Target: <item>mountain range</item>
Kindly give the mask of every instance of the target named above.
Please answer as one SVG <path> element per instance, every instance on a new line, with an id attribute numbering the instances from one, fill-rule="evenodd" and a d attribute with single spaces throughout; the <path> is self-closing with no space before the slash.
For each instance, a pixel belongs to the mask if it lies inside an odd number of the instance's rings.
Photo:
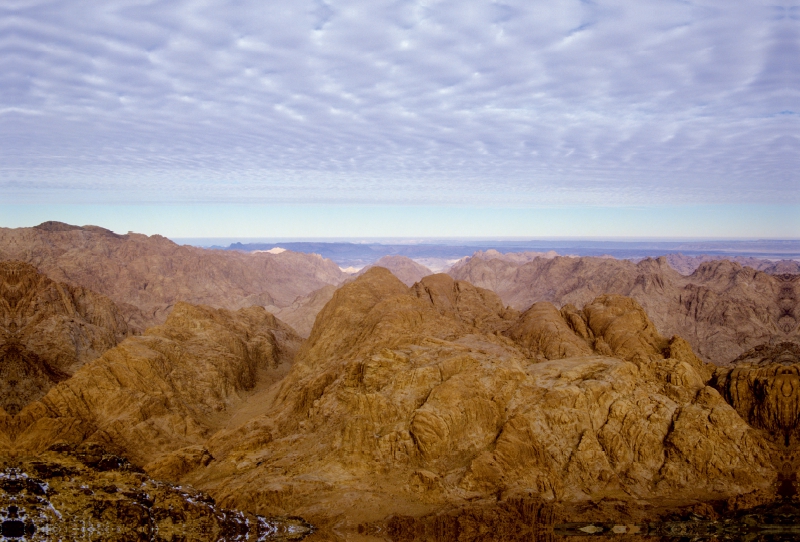
<path id="1" fill-rule="evenodd" d="M 0 352 L 4 391 L 0 414 L 0 465 L 9 473 L 73 468 L 73 478 L 92 488 L 92 506 L 135 502 L 130 489 L 101 493 L 115 475 L 120 487 L 132 487 L 132 471 L 145 483 L 197 488 L 216 506 L 263 518 L 301 516 L 332 539 L 391 532 L 396 539 L 429 518 L 489 516 L 500 531 L 546 509 L 550 518 L 601 520 L 616 512 L 632 519 L 642 509 L 664 517 L 680 508 L 710 515 L 721 506 L 750 506 L 775 500 L 785 476 L 800 469 L 800 338 L 795 273 L 770 274 L 724 260 L 700 263 L 690 275 L 680 274 L 665 257 L 634 262 L 610 258 L 510 255 L 483 251 L 457 263 L 448 274 L 434 274 L 406 258 L 390 257 L 356 275 L 319 256 L 290 252 L 249 254 L 179 246 L 160 236 L 121 235 L 96 227 L 48 223 L 36 228 L 0 230 Z M 196 498 L 165 490 L 151 503 L 137 505 L 156 518 L 181 498 L 194 518 Z"/>

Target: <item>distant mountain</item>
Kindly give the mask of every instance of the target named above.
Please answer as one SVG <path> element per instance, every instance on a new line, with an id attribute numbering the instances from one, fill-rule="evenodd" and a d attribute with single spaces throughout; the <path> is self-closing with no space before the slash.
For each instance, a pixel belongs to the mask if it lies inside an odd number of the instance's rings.
<path id="1" fill-rule="evenodd" d="M 705 254 L 694 256 L 687 256 L 681 253 L 667 255 L 667 260 L 671 266 L 682 274 L 687 275 L 691 274 L 704 262 L 723 260 L 724 259 L 745 266 L 771 274 L 800 274 L 800 261 L 794 260 L 773 260 L 744 256 L 714 256 Z"/>
<path id="2" fill-rule="evenodd" d="M 273 254 L 264 252 L 249 254 L 233 251 L 211 250 L 179 245 L 160 235 L 149 236 L 133 233 L 120 235 L 96 226 L 79 227 L 58 222 L 46 222 L 36 227 L 12 229 L 0 228 L 0 260 L 17 260 L 31 264 L 53 280 L 87 288 L 110 297 L 124 313 L 130 306 L 142 311 L 147 325 L 163 322 L 169 309 L 179 301 L 204 304 L 231 309 L 254 305 L 284 307 L 290 305 L 298 298 L 327 285 L 336 285 L 348 277 L 335 263 L 320 256 L 289 251 Z"/>
<path id="3" fill-rule="evenodd" d="M 702 262 L 690 276 L 683 276 L 671 267 L 666 257 L 635 262 L 610 258 L 576 257 L 536 258 L 527 262 L 478 254 L 457 264 L 448 272 L 453 277 L 496 292 L 504 302 L 519 310 L 525 310 L 538 301 L 549 301 L 560 307 L 570 304 L 580 308 L 600 294 L 619 294 L 634 298 L 644 307 L 661 333 L 683 336 L 701 357 L 718 364 L 728 363 L 745 351 L 772 338 L 800 340 L 800 307 L 796 304 L 800 294 L 800 275 L 772 275 L 725 260 Z"/>
<path id="4" fill-rule="evenodd" d="M 800 260 L 800 240 L 720 241 L 689 242 L 683 241 L 623 241 L 561 240 L 433 240 L 402 244 L 387 242 L 354 243 L 350 242 L 317 242 L 295 241 L 235 243 L 223 248 L 248 252 L 256 250 L 267 250 L 277 247 L 302 252 L 319 254 L 334 261 L 341 266 L 360 268 L 373 263 L 383 256 L 390 255 L 406 256 L 438 272 L 461 258 L 472 256 L 477 251 L 497 251 L 501 253 L 556 253 L 560 255 L 593 256 L 597 257 L 610 256 L 620 259 L 640 260 L 649 257 L 676 254 L 692 257 L 756 258 L 760 260 Z"/>
<path id="5" fill-rule="evenodd" d="M 407 286 L 411 286 L 426 276 L 433 274 L 431 270 L 409 258 L 402 256 L 384 256 L 372 264 L 359 271 L 359 275 L 364 273 L 369 269 L 373 267 L 383 267 L 389 270 Z"/>

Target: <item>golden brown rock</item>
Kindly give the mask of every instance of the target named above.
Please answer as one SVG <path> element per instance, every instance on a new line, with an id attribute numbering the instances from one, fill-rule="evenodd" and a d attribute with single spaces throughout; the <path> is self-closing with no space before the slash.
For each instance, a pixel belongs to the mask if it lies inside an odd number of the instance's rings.
<path id="1" fill-rule="evenodd" d="M 81 365 L 97 357 L 137 329 L 126 321 L 111 300 L 80 287 L 54 282 L 29 265 L 21 262 L 0 261 L 0 406 L 11 415 L 15 414 L 28 403 L 43 396 L 52 385 L 66 379 Z"/>
<path id="2" fill-rule="evenodd" d="M 164 325 L 149 329 L 144 335 L 129 338 L 99 358 L 82 366 L 71 378 L 55 386 L 39 401 L 29 404 L 15 419 L 5 421 L 12 438 L 11 453 L 34 454 L 57 442 L 101 444 L 142 466 L 174 451 L 202 444 L 211 434 L 229 419 L 246 398 L 284 374 L 300 341 L 290 328 L 260 307 L 251 307 L 235 312 L 177 303 Z M 163 461 L 156 470 L 163 473 L 180 460 Z"/>
<path id="3" fill-rule="evenodd" d="M 773 345 L 761 345 L 747 352 L 732 362 L 731 367 L 720 368 L 715 372 L 714 385 L 745 420 L 755 427 L 761 428 L 772 434 L 775 439 L 787 446 L 797 443 L 800 438 L 800 344 L 787 342 Z"/>
<path id="4" fill-rule="evenodd" d="M 693 354 L 684 340 L 661 338 L 636 301 L 618 296 L 601 296 L 580 312 L 573 307 L 561 312 L 542 304 L 519 318 L 489 292 L 439 275 L 430 276 L 409 289 L 384 269 L 376 268 L 338 290 L 321 314 L 268 412 L 215 434 L 206 445 L 215 461 L 183 478 L 205 489 L 227 506 L 245 502 L 261 514 L 297 513 L 324 522 L 333 516 L 346 518 L 337 529 L 395 514 L 419 515 L 448 505 L 495 501 L 497 495 L 532 495 L 539 499 L 570 501 L 593 498 L 689 500 L 733 495 L 771 486 L 776 478 L 774 445 L 750 427 L 708 382 L 712 370 Z M 554 330 L 549 344 L 541 330 Z M 563 358 L 570 348 L 576 349 L 573 357 Z"/>

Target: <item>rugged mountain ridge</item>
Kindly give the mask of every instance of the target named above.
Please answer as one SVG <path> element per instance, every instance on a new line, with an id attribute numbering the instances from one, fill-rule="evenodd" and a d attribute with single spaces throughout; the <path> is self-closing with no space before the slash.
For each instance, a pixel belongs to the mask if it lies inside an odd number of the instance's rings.
<path id="1" fill-rule="evenodd" d="M 266 516 L 298 514 L 320 524 L 345 529 L 398 514 L 417 517 L 451 506 L 503 506 L 527 500 L 574 503 L 603 500 L 692 502 L 772 491 L 785 464 L 798 471 L 797 435 L 784 436 L 797 410 L 795 343 L 776 347 L 769 339 L 726 369 L 698 359 L 687 340 L 665 336 L 636 299 L 612 294 L 596 295 L 583 304 L 536 302 L 523 312 L 505 304 L 495 292 L 442 274 L 427 276 L 409 288 L 385 268 L 375 267 L 335 291 L 318 315 L 306 342 L 260 306 L 229 310 L 176 302 L 164 322 L 109 349 L 15 413 L 0 412 L 0 456 L 23 458 L 60 449 L 99 446 L 127 458 L 154 477 L 201 488 L 223 505 Z M 773 284 L 754 272 L 728 266 L 728 288 L 712 299 L 730 319 L 725 295 L 763 295 Z M 661 260 L 637 264 L 634 292 L 667 292 L 672 278 Z M 598 272 L 583 290 L 568 281 L 560 286 L 566 294 L 579 297 L 626 276 L 583 259 L 577 264 Z M 791 290 L 783 289 L 784 308 L 775 321 L 789 329 L 794 319 Z M 32 304 L 29 314 L 48 314 L 51 303 Z M 28 265 L 16 263 L 39 282 L 48 283 Z M 718 270 L 709 269 L 704 280 L 719 281 Z M 61 318 L 54 326 L 68 330 L 69 322 Z M 6 297 L 23 307 L 16 292 Z"/>
<path id="2" fill-rule="evenodd" d="M 599 294 L 612 293 L 633 297 L 643 306 L 661 332 L 667 335 L 677 334 L 685 338 L 702 358 L 720 365 L 728 363 L 747 350 L 772 339 L 800 341 L 800 310 L 797 293 L 800 275 L 771 275 L 723 260 L 702 263 L 688 278 L 673 270 L 665 258 L 643 260 L 638 263 L 617 259 L 556 257 L 551 259 L 538 258 L 522 263 L 498 259 L 471 258 L 453 267 L 448 274 L 459 280 L 465 280 L 498 293 L 505 303 L 523 311 L 537 301 L 548 301 L 560 306 L 568 304 L 581 307 Z"/>
<path id="3" fill-rule="evenodd" d="M 166 455 L 185 448 L 175 461 L 179 463 L 194 454 L 203 460 L 203 451 L 199 446 L 233 414 L 246 398 L 282 377 L 290 365 L 300 340 L 293 331 L 259 306 L 235 311 L 177 303 L 163 325 L 150 328 L 140 336 L 130 337 L 98 358 L 85 364 L 70 378 L 54 386 L 39 400 L 28 405 L 16 416 L 2 419 L 7 441 L 4 452 L 13 455 L 35 455 L 58 443 L 74 445 L 97 444 L 142 465 L 161 459 L 161 469 L 168 468 L 170 460 Z"/>
<path id="4" fill-rule="evenodd" d="M 336 264 L 317 255 L 292 252 L 247 254 L 234 251 L 209 250 L 179 245 L 159 235 L 148 236 L 134 233 L 120 235 L 96 226 L 79 227 L 58 222 L 46 222 L 33 228 L 0 229 L 0 260 L 19 260 L 33 265 L 53 280 L 87 288 L 107 296 L 120 306 L 121 310 L 142 311 L 147 325 L 162 323 L 173 304 L 179 301 L 209 305 L 233 310 L 252 305 L 286 307 L 300 297 L 329 284 L 338 284 L 347 277 Z"/>
<path id="5" fill-rule="evenodd" d="M 268 413 L 211 437 L 207 446 L 216 461 L 187 475 L 185 479 L 211 492 L 225 505 L 248 501 L 259 513 L 276 514 L 291 509 L 319 521 L 335 511 L 354 521 L 372 521 L 393 513 L 416 515 L 448 505 L 471 502 L 491 503 L 523 494 L 561 501 L 606 498 L 629 499 L 669 498 L 686 500 L 742 493 L 767 488 L 774 483 L 776 444 L 748 425 L 714 388 L 707 385 L 715 368 L 699 360 L 682 338 L 662 338 L 636 301 L 618 296 L 601 296 L 582 310 L 539 305 L 522 314 L 504 306 L 494 293 L 442 275 L 431 275 L 409 289 L 384 269 L 376 268 L 338 290 L 319 317 Z M 559 336 L 573 341 L 573 349 L 558 348 Z"/>

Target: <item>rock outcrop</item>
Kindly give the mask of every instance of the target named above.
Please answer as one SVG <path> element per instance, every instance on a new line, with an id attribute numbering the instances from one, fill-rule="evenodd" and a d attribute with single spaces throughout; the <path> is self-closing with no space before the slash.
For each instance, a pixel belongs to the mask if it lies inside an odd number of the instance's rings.
<path id="1" fill-rule="evenodd" d="M 385 269 L 375 268 L 338 290 L 319 316 L 268 412 L 215 434 L 206 445 L 215 461 L 186 475 L 184 479 L 212 493 L 225 507 L 248 502 L 254 512 L 268 515 L 294 512 L 321 522 L 337 514 L 352 522 L 380 520 L 391 513 L 417 515 L 449 505 L 471 502 L 492 503 L 521 494 L 550 501 L 577 501 L 600 498 L 689 500 L 734 495 L 772 486 L 775 480 L 775 445 L 747 423 L 709 383 L 715 368 L 697 358 L 683 339 L 662 337 L 635 300 L 618 296 L 600 296 L 581 310 L 537 304 L 523 314 L 504 306 L 494 293 L 442 275 L 432 275 L 408 289 Z"/>
<path id="2" fill-rule="evenodd" d="M 626 260 L 587 257 L 577 258 L 563 257 L 534 259 L 524 264 L 505 259 L 478 257 L 463 261 L 449 271 L 453 277 L 496 292 L 506 303 L 522 311 L 539 301 L 548 301 L 559 307 L 569 305 L 581 307 L 600 294 L 618 294 L 635 298 L 644 308 L 662 334 L 683 336 L 703 360 L 724 365 L 751 348 L 775 338 L 791 341 L 800 341 L 800 310 L 797 292 L 800 275 L 771 275 L 723 260 L 704 262 L 689 276 L 683 276 L 670 266 L 666 258 L 647 259 L 635 264 Z"/>
<path id="3" fill-rule="evenodd" d="M 95 445 L 76 449 L 61 445 L 34 458 L 21 459 L 10 466 L 0 464 L 0 501 L 3 505 L 1 533 L 4 539 L 33 541 L 64 540 L 274 540 L 286 541 L 303 539 L 313 528 L 298 518 L 267 518 L 218 507 L 210 496 L 188 488 L 180 487 L 150 479 L 123 458 L 109 454 Z"/>
<path id="4" fill-rule="evenodd" d="M 45 396 L 27 406 L 17 415 L 3 420 L 7 440 L 5 454 L 32 456 L 61 441 L 73 445 L 92 444 L 100 445 L 140 465 L 153 464 L 153 468 L 167 478 L 179 475 L 187 462 L 194 466 L 208 462 L 201 445 L 228 420 L 245 401 L 283 376 L 289 368 L 300 340 L 290 328 L 260 307 L 251 307 L 234 312 L 178 302 L 163 325 L 148 329 L 142 336 L 130 337 L 98 358 L 85 364 L 70 378 L 51 388 Z"/>
<path id="5" fill-rule="evenodd" d="M 12 229 L 0 228 L 0 260 L 20 260 L 33 265 L 52 279 L 89 289 L 109 297 L 124 310 L 128 307 L 136 307 L 144 313 L 147 325 L 163 323 L 171 307 L 178 301 L 215 306 L 232 310 L 253 305 L 286 307 L 298 298 L 329 284 L 338 284 L 347 277 L 334 262 L 317 255 L 286 251 L 276 254 L 262 252 L 250 254 L 233 251 L 211 250 L 179 245 L 159 235 L 148 236 L 134 233 L 119 235 L 98 226 L 74 226 L 57 222 L 46 222 L 36 227 Z"/>
<path id="6" fill-rule="evenodd" d="M 16 414 L 27 404 L 41 397 L 55 384 L 66 379 L 83 364 L 96 358 L 129 335 L 141 331 L 135 324 L 126 320 L 111 300 L 86 289 L 52 281 L 33 267 L 21 262 L 0 261 L 0 407 L 10 414 Z"/>
<path id="7" fill-rule="evenodd" d="M 800 440 L 800 343 L 784 342 L 776 344 L 764 344 L 748 351 L 732 362 L 730 367 L 720 368 L 716 371 L 713 384 L 748 423 L 766 431 L 785 446 L 797 445 Z"/>

